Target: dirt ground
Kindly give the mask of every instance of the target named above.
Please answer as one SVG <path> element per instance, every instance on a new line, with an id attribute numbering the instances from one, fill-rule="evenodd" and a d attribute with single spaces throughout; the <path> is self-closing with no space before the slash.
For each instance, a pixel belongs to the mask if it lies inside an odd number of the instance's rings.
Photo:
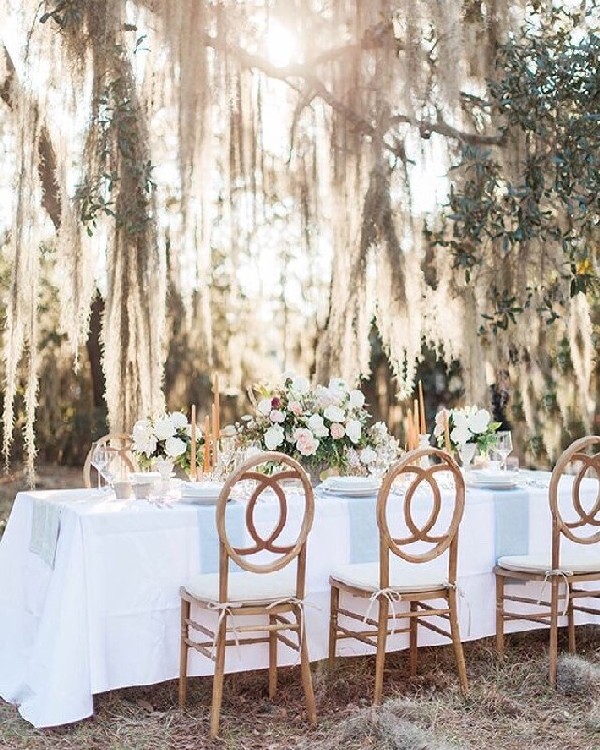
<path id="1" fill-rule="evenodd" d="M 291 748 L 369 750 L 439 750 L 458 747 L 479 750 L 600 750 L 600 629 L 593 626 L 578 627 L 578 650 L 581 658 L 561 663 L 559 690 L 550 689 L 547 683 L 546 632 L 513 635 L 507 641 L 507 659 L 499 664 L 490 638 L 464 646 L 471 687 L 466 699 L 459 694 L 451 647 L 424 648 L 419 651 L 419 677 L 410 681 L 406 653 L 391 654 L 386 661 L 385 688 L 386 702 L 380 711 L 371 711 L 374 657 L 340 659 L 334 674 L 329 674 L 323 662 L 312 665 L 319 721 L 315 729 L 306 723 L 298 668 L 280 669 L 280 689 L 272 702 L 268 698 L 266 672 L 252 672 L 226 677 L 220 740 L 208 741 L 208 720 L 211 690 L 211 678 L 191 678 L 188 710 L 180 711 L 177 706 L 177 684 L 173 681 L 149 687 L 127 688 L 96 696 L 94 718 L 56 729 L 36 730 L 21 718 L 15 707 L 0 700 L 0 748 L 9 750 L 186 750 L 221 747 L 233 750 L 287 750 Z M 40 467 L 38 487 L 80 486 L 81 470 Z M 16 492 L 27 485 L 22 475 L 16 474 L 0 479 L 0 525 L 7 519 Z M 561 648 L 567 646 L 561 633 Z"/>

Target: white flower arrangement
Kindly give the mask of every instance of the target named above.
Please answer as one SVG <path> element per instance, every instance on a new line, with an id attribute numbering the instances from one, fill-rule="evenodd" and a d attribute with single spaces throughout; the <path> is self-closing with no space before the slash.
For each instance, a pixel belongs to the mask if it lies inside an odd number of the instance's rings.
<path id="1" fill-rule="evenodd" d="M 443 447 L 445 443 L 445 413 L 447 418 L 450 447 L 455 450 L 460 450 L 467 444 L 475 444 L 482 452 L 486 452 L 494 445 L 496 438 L 496 432 L 500 425 L 499 421 L 493 423 L 491 415 L 486 409 L 480 409 L 475 406 L 446 410 L 442 409 L 437 413 L 434 433 L 438 446 Z"/>
<path id="2" fill-rule="evenodd" d="M 175 411 L 150 418 L 141 419 L 135 423 L 132 433 L 132 450 L 141 468 L 149 468 L 155 461 L 162 465 L 166 460 L 179 465 L 186 471 L 189 467 L 189 461 L 191 450 L 191 426 L 183 412 Z M 197 447 L 199 450 L 204 443 L 203 437 L 198 430 Z"/>
<path id="3" fill-rule="evenodd" d="M 367 427 L 370 416 L 365 407 L 365 398 L 360 390 L 349 388 L 345 381 L 339 378 L 332 378 L 327 386 L 318 385 L 312 389 L 306 378 L 289 376 L 285 378 L 283 385 L 273 387 L 259 386 L 254 389 L 258 394 L 255 416 L 245 416 L 237 429 L 241 440 L 245 444 L 259 443 L 261 448 L 280 451 L 297 459 L 309 466 L 325 466 L 345 470 L 350 466 L 355 469 L 355 463 L 364 467 L 372 463 L 383 433 L 390 437 L 386 427 L 380 423 L 376 431 Z"/>

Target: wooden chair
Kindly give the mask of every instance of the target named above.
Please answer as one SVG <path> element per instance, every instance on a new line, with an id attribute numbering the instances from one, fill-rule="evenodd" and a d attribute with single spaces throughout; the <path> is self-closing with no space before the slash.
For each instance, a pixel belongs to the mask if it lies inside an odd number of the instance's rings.
<path id="1" fill-rule="evenodd" d="M 314 501 L 312 486 L 301 465 L 288 456 L 274 452 L 266 452 L 249 459 L 226 481 L 217 503 L 216 522 L 219 539 L 219 573 L 199 575 L 181 589 L 181 639 L 179 701 L 182 708 L 186 703 L 188 650 L 191 647 L 215 662 L 210 727 L 211 738 L 218 735 L 224 675 L 225 648 L 232 645 L 242 647 L 246 644 L 269 643 L 269 696 L 273 698 L 277 687 L 277 651 L 278 641 L 299 652 L 303 687 L 310 721 L 316 723 L 316 712 L 305 632 L 303 624 L 303 600 L 305 593 L 306 541 L 313 521 Z M 228 535 L 226 524 L 226 505 L 233 489 L 242 482 L 254 482 L 254 489 L 247 503 L 245 518 L 246 531 L 252 541 L 245 546 L 237 546 Z M 279 504 L 279 517 L 266 539 L 262 537 L 255 525 L 254 514 L 259 498 L 265 490 L 274 492 Z M 304 505 L 300 529 L 295 539 L 289 542 L 280 540 L 290 533 L 285 485 L 292 480 L 300 481 Z M 192 604 L 196 607 L 213 612 L 217 620 L 215 631 L 192 620 L 190 614 Z M 238 616 L 260 617 L 264 621 L 236 626 L 228 621 Z M 276 464 L 284 470 L 271 475 L 261 473 L 258 468 Z M 241 572 L 229 572 L 230 560 L 242 568 Z M 192 637 L 193 631 L 198 631 L 205 639 L 196 642 Z M 249 632 L 251 637 L 240 637 Z"/>
<path id="2" fill-rule="evenodd" d="M 138 470 L 137 464 L 131 451 L 132 439 L 130 435 L 123 433 L 110 433 L 100 438 L 92 444 L 84 462 L 83 473 L 83 477 L 84 487 L 89 488 L 92 486 L 91 479 L 92 468 L 91 459 L 94 448 L 99 445 L 103 445 L 110 449 L 112 457 L 112 461 L 121 461 L 128 470 L 133 472 Z"/>
<path id="3" fill-rule="evenodd" d="M 356 639 L 376 648 L 376 666 L 374 704 L 381 703 L 387 637 L 392 633 L 409 632 L 410 674 L 414 677 L 417 667 L 417 625 L 452 638 L 457 664 L 461 690 L 466 694 L 468 687 L 464 657 L 459 632 L 456 579 L 459 525 L 463 514 L 465 490 L 463 477 L 453 457 L 433 447 L 411 452 L 393 466 L 384 478 L 378 497 L 376 511 L 379 530 L 379 561 L 374 563 L 349 564 L 333 572 L 330 577 L 331 601 L 329 644 L 329 666 L 333 669 L 338 639 Z M 407 483 L 403 503 L 402 537 L 393 536 L 388 520 L 392 515 L 389 500 L 398 479 Z M 351 601 L 342 608 L 339 601 L 342 594 L 377 602 L 377 620 L 370 617 L 371 604 L 366 615 L 351 609 Z M 447 575 L 423 564 L 433 560 L 448 552 Z M 432 503 L 428 518 L 421 526 L 413 517 L 418 507 L 427 508 L 420 503 Z M 453 489 L 442 496 L 437 478 L 443 474 L 453 478 Z M 450 632 L 425 619 L 433 617 L 449 621 Z M 359 630 L 339 624 L 340 616 L 359 622 Z M 427 463 L 431 457 L 440 462 L 424 468 L 420 465 L 423 458 Z M 395 628 L 395 620 L 408 619 L 408 627 Z M 430 600 L 445 600 L 445 604 L 430 605 Z M 443 506 L 449 506 L 446 514 L 440 517 Z M 427 497 L 421 496 L 423 490 L 427 492 Z"/>
<path id="4" fill-rule="evenodd" d="M 559 599 L 566 599 L 564 606 L 568 624 L 569 652 L 576 653 L 574 611 L 600 614 L 600 610 L 576 604 L 582 598 L 600 598 L 600 592 L 574 588 L 578 584 L 588 581 L 600 581 L 600 486 L 590 509 L 586 510 L 581 493 L 583 480 L 587 472 L 594 473 L 600 485 L 600 436 L 588 436 L 575 441 L 560 457 L 552 473 L 549 489 L 549 498 L 552 521 L 551 547 L 545 555 L 518 555 L 500 557 L 495 569 L 497 604 L 496 635 L 497 650 L 500 657 L 504 656 L 504 623 L 508 621 L 526 620 L 548 624 L 550 628 L 549 649 L 549 679 L 552 686 L 556 686 L 557 668 Z M 508 594 L 504 585 L 511 580 L 542 582 L 540 599 Z M 560 503 L 559 482 L 569 469 L 576 470 L 568 503 Z M 505 610 L 505 601 L 516 602 L 526 606 L 524 613 Z M 561 550 L 561 543 L 567 539 L 579 546 Z M 565 587 L 565 596 L 561 597 L 558 592 L 561 584 Z M 542 600 L 549 585 L 550 601 Z"/>

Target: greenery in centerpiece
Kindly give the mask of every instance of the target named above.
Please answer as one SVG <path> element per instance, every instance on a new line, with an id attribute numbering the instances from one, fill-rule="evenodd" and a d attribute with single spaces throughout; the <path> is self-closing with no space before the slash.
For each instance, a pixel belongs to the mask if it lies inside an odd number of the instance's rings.
<path id="1" fill-rule="evenodd" d="M 437 414 L 434 435 L 439 447 L 445 447 L 445 432 L 446 428 L 445 415 L 447 415 L 448 434 L 451 449 L 461 451 L 467 443 L 476 445 L 482 453 L 487 453 L 496 443 L 496 432 L 502 423 L 492 421 L 492 415 L 485 409 L 480 409 L 474 405 L 450 410 L 441 409 Z"/>
<path id="2" fill-rule="evenodd" d="M 369 426 L 370 415 L 365 406 L 365 398 L 360 390 L 349 388 L 345 381 L 339 378 L 332 378 L 327 386 L 319 385 L 312 387 L 305 377 L 286 377 L 283 384 L 275 386 L 261 385 L 254 387 L 255 414 L 244 416 L 238 427 L 238 435 L 243 446 L 255 445 L 261 449 L 279 451 L 296 459 L 311 471 L 333 468 L 342 472 L 365 473 L 384 449 L 389 456 L 391 445 L 397 451 L 397 444 L 382 422 Z"/>
<path id="3" fill-rule="evenodd" d="M 144 418 L 135 423 L 132 433 L 132 450 L 141 469 L 149 469 L 157 461 L 171 461 L 187 472 L 190 468 L 191 448 L 191 425 L 183 412 L 175 411 L 156 416 Z M 196 443 L 198 455 L 202 453 L 204 442 L 204 437 L 198 429 Z"/>

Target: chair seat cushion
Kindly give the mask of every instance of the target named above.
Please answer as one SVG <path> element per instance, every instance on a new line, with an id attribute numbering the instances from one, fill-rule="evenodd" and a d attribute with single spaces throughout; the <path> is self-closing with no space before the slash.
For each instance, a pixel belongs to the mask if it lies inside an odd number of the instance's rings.
<path id="1" fill-rule="evenodd" d="M 238 572 L 230 573 L 228 577 L 228 602 L 232 603 L 251 602 L 255 603 L 273 601 L 296 596 L 296 578 L 295 569 L 287 568 L 282 570 L 269 573 Z M 219 598 L 219 573 L 197 575 L 187 582 L 184 588 L 191 595 L 199 600 L 218 602 Z"/>
<path id="2" fill-rule="evenodd" d="M 566 573 L 582 574 L 598 572 L 600 575 L 600 554 L 592 549 L 581 549 L 583 550 L 567 551 L 560 557 L 560 570 Z M 545 573 L 552 569 L 551 554 L 539 554 L 537 555 L 525 555 L 503 556 L 498 559 L 498 567 L 517 572 Z"/>
<path id="3" fill-rule="evenodd" d="M 411 564 L 395 560 L 390 560 L 390 587 L 399 593 L 418 592 L 434 590 L 442 588 L 448 588 L 448 579 L 438 570 L 432 569 L 428 564 Z M 375 592 L 379 590 L 379 562 L 367 563 L 348 564 L 337 568 L 331 573 L 331 578 L 347 585 L 354 586 L 363 590 Z"/>

